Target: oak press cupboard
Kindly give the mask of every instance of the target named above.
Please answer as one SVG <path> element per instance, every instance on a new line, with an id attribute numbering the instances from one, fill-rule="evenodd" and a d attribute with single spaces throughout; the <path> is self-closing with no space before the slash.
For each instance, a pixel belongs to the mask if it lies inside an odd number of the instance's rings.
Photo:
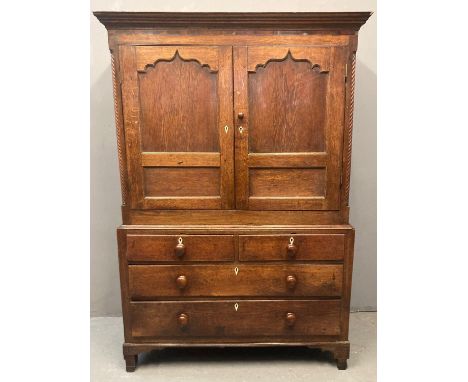
<path id="1" fill-rule="evenodd" d="M 370 16 L 369 12 L 331 13 L 156 13 L 94 12 L 95 16 L 106 26 L 111 54 L 116 124 L 121 183 L 123 224 L 117 231 L 125 343 L 123 349 L 127 371 L 135 371 L 138 353 L 160 348 L 179 346 L 307 346 L 331 352 L 340 370 L 346 368 L 349 351 L 348 331 L 354 238 L 354 228 L 348 223 L 355 70 L 358 30 Z"/>

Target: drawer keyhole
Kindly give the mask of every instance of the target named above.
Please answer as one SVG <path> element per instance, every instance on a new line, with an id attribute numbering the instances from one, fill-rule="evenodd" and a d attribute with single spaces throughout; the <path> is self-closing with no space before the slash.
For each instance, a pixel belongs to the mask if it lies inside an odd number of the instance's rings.
<path id="1" fill-rule="evenodd" d="M 237 311 L 239 307 L 238 303 L 235 303 L 234 306 L 235 311 Z"/>
<path id="2" fill-rule="evenodd" d="M 239 272 L 239 268 L 237 267 L 235 267 L 234 270 L 236 277 L 238 273 Z"/>

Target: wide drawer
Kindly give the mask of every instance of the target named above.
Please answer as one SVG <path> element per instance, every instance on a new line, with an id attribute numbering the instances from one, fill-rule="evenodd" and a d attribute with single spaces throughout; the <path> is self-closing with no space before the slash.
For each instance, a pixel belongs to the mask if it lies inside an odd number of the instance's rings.
<path id="1" fill-rule="evenodd" d="M 230 261 L 234 260 L 235 254 L 235 245 L 234 236 L 230 235 L 137 235 L 129 234 L 127 237 L 127 259 L 130 261 L 152 261 L 156 262 L 181 261 Z"/>
<path id="2" fill-rule="evenodd" d="M 129 265 L 129 287 L 131 299 L 148 299 L 160 297 L 183 296 L 321 296 L 340 296 L 342 289 L 343 265 L 332 265 L 237 265 L 189 265 L 185 266 L 159 265 Z"/>
<path id="3" fill-rule="evenodd" d="M 345 234 L 305 234 L 301 235 L 243 235 L 239 236 L 239 261 L 292 260 L 343 260 L 344 256 L 345 238 Z"/>
<path id="4" fill-rule="evenodd" d="M 334 336 L 340 334 L 340 300 L 239 300 L 224 300 L 208 302 L 202 301 L 167 302 L 134 302 L 130 304 L 131 322 L 131 333 L 133 337 L 162 339 L 169 338 L 199 337 L 203 338 L 230 337 L 278 337 L 289 338 L 299 336 Z"/>

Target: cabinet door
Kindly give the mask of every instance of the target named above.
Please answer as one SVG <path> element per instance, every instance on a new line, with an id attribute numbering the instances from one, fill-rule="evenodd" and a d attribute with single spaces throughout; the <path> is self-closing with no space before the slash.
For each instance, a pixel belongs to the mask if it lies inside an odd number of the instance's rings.
<path id="1" fill-rule="evenodd" d="M 233 144 L 232 47 L 200 46 L 119 46 L 120 57 L 122 96 L 131 208 L 150 209 L 219 209 L 232 208 L 234 203 L 233 164 Z"/>
<path id="2" fill-rule="evenodd" d="M 338 210 L 340 204 L 341 152 L 343 135 L 346 67 L 345 51 L 342 47 L 294 46 L 250 46 L 234 48 L 234 103 L 236 123 L 236 208 L 255 210 Z"/>

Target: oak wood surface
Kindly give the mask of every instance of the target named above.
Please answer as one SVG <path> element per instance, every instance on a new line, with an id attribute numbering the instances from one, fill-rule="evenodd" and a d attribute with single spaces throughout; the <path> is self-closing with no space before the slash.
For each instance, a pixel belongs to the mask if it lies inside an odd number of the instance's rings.
<path id="1" fill-rule="evenodd" d="M 100 11 L 93 14 L 109 29 L 118 28 L 150 28 L 159 27 L 164 28 L 211 27 L 253 29 L 270 28 L 322 30 L 342 30 L 357 31 L 365 23 L 372 13 L 368 12 L 264 12 L 232 12 L 226 13 L 216 12 L 105 12 Z"/>
<path id="2" fill-rule="evenodd" d="M 139 96 L 139 100 L 141 112 L 140 123 L 140 138 L 142 151 L 155 152 L 219 152 L 218 111 L 217 82 L 217 74 L 211 72 L 210 68 L 201 66 L 195 59 L 191 60 L 182 59 L 176 47 L 163 47 L 170 48 L 171 53 L 168 59 L 163 59 L 155 52 L 149 57 L 144 56 L 145 62 L 149 64 L 144 71 L 140 71 L 142 64 L 137 61 Z M 204 48 L 197 48 L 190 57 L 203 57 Z M 145 47 L 149 49 L 156 50 L 161 47 Z"/>
<path id="3" fill-rule="evenodd" d="M 142 166 L 145 167 L 220 167 L 221 160 L 220 157 L 220 153 L 199 152 L 195 153 L 191 152 L 173 152 L 169 153 L 163 152 L 142 152 Z"/>
<path id="4" fill-rule="evenodd" d="M 198 167 L 194 168 L 186 167 L 147 167 L 143 170 L 144 178 L 144 186 L 145 198 L 152 197 L 160 198 L 169 197 L 182 197 L 186 198 L 191 197 L 196 200 L 195 196 L 210 196 L 220 198 L 220 178 L 219 169 Z"/>
<path id="5" fill-rule="evenodd" d="M 339 211 L 280 211 L 228 210 L 166 210 L 135 210 L 125 206 L 122 208 L 123 222 L 126 225 L 161 225 L 170 224 L 183 226 L 204 224 L 209 225 L 220 225 L 224 224 L 235 225 L 255 225 L 259 226 L 268 225 L 283 225 L 288 224 L 293 226 L 291 229 L 298 225 L 348 225 L 349 208 L 344 208 Z"/>
<path id="6" fill-rule="evenodd" d="M 122 216 L 124 225 L 118 229 L 119 264 L 125 341 L 123 348 L 127 371 L 135 371 L 139 352 L 169 346 L 231 346 L 308 345 L 332 352 L 339 369 L 346 369 L 349 356 L 348 332 L 354 244 L 354 230 L 349 224 L 349 201 L 357 32 L 372 13 L 368 12 L 288 13 L 216 13 L 94 12 L 107 29 L 112 62 L 114 104 L 122 195 Z"/>
<path id="7" fill-rule="evenodd" d="M 243 235 L 239 236 L 239 261 L 260 261 L 283 260 L 343 260 L 344 256 L 344 251 L 345 235 L 335 234 L 284 235 L 277 234 L 275 235 Z M 292 259 L 288 257 L 287 248 L 291 238 L 294 238 L 293 242 L 297 249 Z"/>
<path id="8" fill-rule="evenodd" d="M 216 301 L 190 301 L 134 302 L 130 303 L 132 319 L 132 337 L 159 338 L 201 337 L 205 338 L 262 336 L 271 337 L 294 338 L 300 336 L 304 337 L 318 335 L 327 336 L 338 335 L 340 331 L 340 302 L 336 300 L 245 300 L 237 302 L 236 300 L 218 300 Z M 181 328 L 177 318 L 181 313 L 188 316 L 188 323 L 185 329 Z M 295 325 L 291 328 L 286 321 L 286 313 L 294 313 L 296 317 Z"/>
<path id="9" fill-rule="evenodd" d="M 189 236 L 181 234 L 182 235 L 127 235 L 126 257 L 130 261 L 225 261 L 234 260 L 235 249 L 234 236 L 230 235 L 191 235 Z M 185 246 L 185 252 L 183 258 L 175 257 L 175 250 L 180 238 Z"/>
<path id="10" fill-rule="evenodd" d="M 205 297 L 250 296 L 260 297 L 275 296 L 285 297 L 289 296 L 314 297 L 321 296 L 340 297 L 342 288 L 342 265 L 205 265 L 185 265 L 181 266 L 163 265 L 129 265 L 129 289 L 131 298 L 136 300 L 186 296 Z"/>
<path id="11" fill-rule="evenodd" d="M 310 197 L 325 198 L 326 188 L 326 168 L 290 168 L 278 169 L 264 168 L 262 169 L 251 169 L 249 172 L 249 189 L 251 197 L 289 197 L 293 198 Z"/>
<path id="12" fill-rule="evenodd" d="M 345 66 L 342 62 L 346 51 L 332 46 L 325 47 L 309 46 L 250 46 L 234 48 L 234 72 L 235 108 L 244 116 L 237 121 L 236 143 L 236 208 L 256 210 L 336 210 L 340 208 L 341 162 L 344 104 L 343 100 L 345 91 Z M 264 170 L 249 169 L 251 164 L 255 165 L 255 154 L 263 162 Z M 320 158 L 320 166 L 316 162 L 312 158 Z"/>
<path id="13" fill-rule="evenodd" d="M 122 86 L 123 109 L 127 111 L 124 123 L 126 132 L 127 158 L 130 183 L 131 208 L 155 209 L 210 209 L 231 208 L 233 204 L 233 159 L 232 122 L 232 48 L 211 46 L 206 47 L 168 46 L 121 46 Z M 184 164 L 185 170 L 165 169 L 166 162 L 173 167 Z M 211 168 L 203 168 L 204 163 Z"/>

